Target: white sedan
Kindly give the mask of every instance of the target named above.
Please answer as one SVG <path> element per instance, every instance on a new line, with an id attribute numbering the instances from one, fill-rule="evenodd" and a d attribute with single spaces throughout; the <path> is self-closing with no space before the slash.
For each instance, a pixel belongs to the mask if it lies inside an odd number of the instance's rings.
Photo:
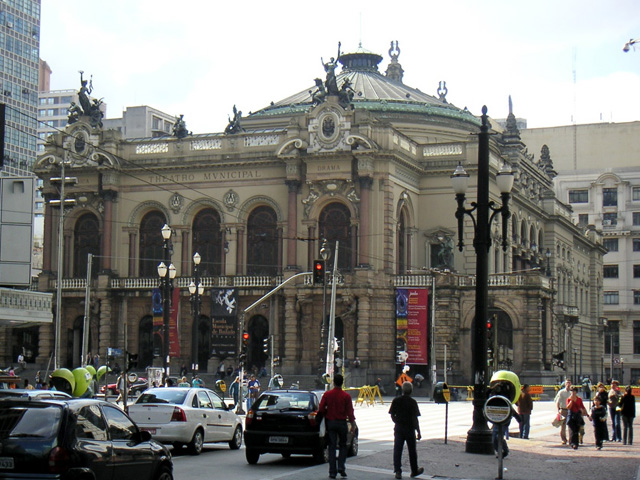
<path id="1" fill-rule="evenodd" d="M 197 455 L 201 453 L 204 443 L 221 442 L 228 442 L 231 449 L 239 449 L 242 444 L 243 431 L 241 418 L 233 412 L 217 394 L 211 390 L 203 388 L 164 387 L 166 388 L 152 388 L 144 391 L 133 405 L 129 406 L 129 415 L 142 430 L 150 432 L 153 438 L 159 442 L 173 444 L 176 449 L 186 444 L 192 454 Z"/>

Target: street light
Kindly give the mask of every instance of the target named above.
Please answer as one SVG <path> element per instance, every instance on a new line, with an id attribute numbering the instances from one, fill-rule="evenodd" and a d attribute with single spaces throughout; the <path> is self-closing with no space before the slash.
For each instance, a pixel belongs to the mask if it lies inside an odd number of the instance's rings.
<path id="1" fill-rule="evenodd" d="M 463 251 L 463 221 L 465 215 L 471 216 L 474 227 L 474 238 L 473 243 L 476 254 L 476 283 L 475 316 L 473 330 L 473 341 L 472 362 L 474 384 L 473 415 L 473 424 L 468 433 L 465 449 L 467 453 L 479 453 L 490 454 L 494 452 L 491 435 L 483 411 L 484 404 L 487 398 L 486 385 L 488 381 L 487 368 L 487 328 L 486 323 L 488 316 L 488 274 L 489 260 L 488 255 L 491 244 L 490 225 L 497 214 L 501 213 L 502 223 L 502 248 L 506 251 L 507 247 L 509 210 L 508 204 L 514 179 L 511 170 L 505 163 L 496 176 L 496 182 L 501 194 L 502 207 L 496 207 L 494 202 L 489 200 L 489 124 L 487 114 L 487 106 L 482 106 L 482 122 L 479 139 L 477 193 L 477 200 L 470 209 L 465 208 L 465 198 L 469 177 L 460 163 L 451 178 L 458 205 L 455 216 L 458 220 L 459 250 Z M 476 218 L 471 214 L 476 211 Z"/>
<path id="2" fill-rule="evenodd" d="M 551 252 L 549 248 L 547 248 L 546 251 L 545 255 L 546 257 L 546 275 L 547 277 L 551 277 L 551 271 L 550 264 Z"/>
<path id="3" fill-rule="evenodd" d="M 629 52 L 630 48 L 635 45 L 635 44 L 640 42 L 640 38 L 636 39 L 631 39 L 627 42 L 625 44 L 623 48 L 623 52 Z"/>
<path id="4" fill-rule="evenodd" d="M 158 274 L 161 280 L 161 288 L 163 303 L 163 342 L 162 355 L 163 361 L 164 381 L 169 375 L 169 358 L 170 352 L 169 341 L 169 329 L 170 319 L 171 299 L 173 288 L 172 280 L 176 277 L 176 268 L 171 262 L 171 258 L 173 246 L 171 240 L 172 230 L 166 223 L 161 230 L 163 240 L 164 261 L 159 264 L 157 268 Z"/>
<path id="5" fill-rule="evenodd" d="M 199 352 L 199 342 L 198 327 L 200 315 L 201 303 L 201 296 L 204 292 L 204 286 L 201 284 L 200 277 L 199 265 L 201 261 L 201 256 L 196 252 L 193 256 L 193 260 L 194 266 L 193 270 L 194 280 L 190 284 L 188 288 L 191 295 L 193 322 L 193 337 L 192 356 L 193 354 L 192 369 L 194 372 L 198 372 Z"/>

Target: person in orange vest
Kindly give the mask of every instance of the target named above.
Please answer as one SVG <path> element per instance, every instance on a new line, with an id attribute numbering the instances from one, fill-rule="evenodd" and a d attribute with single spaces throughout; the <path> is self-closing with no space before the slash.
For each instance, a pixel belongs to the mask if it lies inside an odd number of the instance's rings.
<path id="1" fill-rule="evenodd" d="M 400 396 L 402 393 L 402 385 L 406 382 L 413 383 L 413 380 L 407 373 L 410 369 L 409 365 L 405 365 L 402 370 L 402 372 L 396 381 L 396 396 Z"/>

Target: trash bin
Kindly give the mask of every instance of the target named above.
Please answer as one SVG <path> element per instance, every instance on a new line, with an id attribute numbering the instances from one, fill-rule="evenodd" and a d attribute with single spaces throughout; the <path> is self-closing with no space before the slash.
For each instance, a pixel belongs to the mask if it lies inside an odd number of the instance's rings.
<path id="1" fill-rule="evenodd" d="M 439 404 L 444 403 L 448 403 L 450 400 L 450 391 L 448 385 L 444 382 L 439 382 L 434 386 L 433 397 L 434 402 Z"/>

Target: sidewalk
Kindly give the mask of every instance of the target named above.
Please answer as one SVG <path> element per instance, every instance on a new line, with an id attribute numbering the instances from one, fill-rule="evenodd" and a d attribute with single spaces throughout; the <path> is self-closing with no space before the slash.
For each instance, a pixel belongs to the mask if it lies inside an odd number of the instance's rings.
<path id="1" fill-rule="evenodd" d="M 503 478 L 517 480 L 582 480 L 591 478 L 623 480 L 640 480 L 640 445 L 627 446 L 617 443 L 606 442 L 602 450 L 598 452 L 593 444 L 592 426 L 586 425 L 585 444 L 575 451 L 566 446 L 561 445 L 558 434 L 527 440 L 512 437 L 509 441 L 510 454 L 504 461 Z M 498 459 L 493 455 L 465 454 L 465 437 L 449 437 L 447 445 L 441 440 L 428 440 L 418 442 L 418 452 L 419 464 L 425 468 L 425 473 L 418 478 L 443 480 L 448 479 L 467 480 L 493 479 L 498 478 Z M 347 460 L 347 468 L 350 480 L 381 478 L 393 478 L 392 457 L 392 446 L 389 451 L 367 456 L 358 456 Z M 403 458 L 403 478 L 409 478 L 410 469 L 405 447 Z"/>

